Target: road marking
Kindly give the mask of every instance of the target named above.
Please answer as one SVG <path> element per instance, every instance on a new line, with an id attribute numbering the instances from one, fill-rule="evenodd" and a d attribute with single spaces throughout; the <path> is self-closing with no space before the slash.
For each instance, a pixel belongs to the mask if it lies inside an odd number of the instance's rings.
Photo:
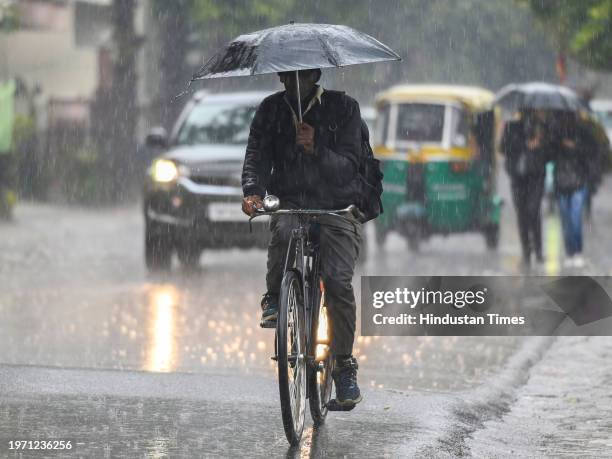
<path id="1" fill-rule="evenodd" d="M 545 274 L 551 276 L 558 275 L 560 271 L 561 247 L 562 238 L 561 229 L 561 225 L 557 214 L 548 216 L 544 218 L 545 238 L 544 242 L 545 246 L 546 261 L 545 268 Z"/>

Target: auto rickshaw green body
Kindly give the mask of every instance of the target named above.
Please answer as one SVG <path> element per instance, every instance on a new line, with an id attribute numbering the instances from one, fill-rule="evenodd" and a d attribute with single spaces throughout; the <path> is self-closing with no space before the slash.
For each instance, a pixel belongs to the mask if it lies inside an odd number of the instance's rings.
<path id="1" fill-rule="evenodd" d="M 377 242 L 383 243 L 387 232 L 397 231 L 408 239 L 411 248 L 417 249 L 421 240 L 433 234 L 448 234 L 472 231 L 482 232 L 489 248 L 494 248 L 498 245 L 500 215 L 502 201 L 495 191 L 494 113 L 491 109 L 493 94 L 487 90 L 472 87 L 407 85 L 394 87 L 380 94 L 377 100 L 378 115 L 374 141 L 374 151 L 382 163 L 384 177 L 382 197 L 384 212 L 376 221 Z M 439 126 L 431 129 L 431 123 Z"/>

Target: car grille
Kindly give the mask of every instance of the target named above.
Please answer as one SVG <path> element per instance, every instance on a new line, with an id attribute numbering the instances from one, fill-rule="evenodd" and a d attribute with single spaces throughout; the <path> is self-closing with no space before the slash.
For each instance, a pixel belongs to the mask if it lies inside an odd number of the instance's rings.
<path id="1" fill-rule="evenodd" d="M 189 179 L 195 183 L 202 185 L 228 186 L 235 187 L 241 187 L 241 182 L 239 178 L 235 177 L 230 177 L 224 176 L 220 177 L 200 176 L 190 176 Z"/>

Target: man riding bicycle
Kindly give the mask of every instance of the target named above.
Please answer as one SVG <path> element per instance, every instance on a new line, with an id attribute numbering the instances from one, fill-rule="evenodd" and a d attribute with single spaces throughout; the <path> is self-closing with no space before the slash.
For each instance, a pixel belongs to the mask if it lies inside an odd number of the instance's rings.
<path id="1" fill-rule="evenodd" d="M 324 90 L 317 83 L 321 75 L 321 69 L 298 71 L 301 104 L 298 104 L 295 72 L 283 72 L 278 74 L 286 90 L 274 94 L 263 100 L 252 121 L 243 169 L 242 182 L 244 197 L 242 205 L 243 211 L 251 216 L 263 207 L 263 198 L 267 193 L 280 197 L 281 208 L 308 209 L 334 209 L 345 208 L 354 203 L 359 190 L 359 165 L 362 153 L 362 124 L 358 102 L 341 92 Z M 331 349 L 337 362 L 332 375 L 336 386 L 336 400 L 343 405 L 354 405 L 362 399 L 356 379 L 358 364 L 352 353 L 356 322 L 356 304 L 351 282 L 361 243 L 361 223 L 349 214 L 345 220 L 323 215 L 317 218 L 321 259 L 321 274 L 325 287 L 325 301 L 331 320 Z M 267 274 L 267 293 L 263 296 L 261 327 L 274 329 L 277 320 L 278 300 L 286 252 L 292 229 L 296 227 L 298 221 L 294 215 L 273 215 L 270 222 L 271 238 L 268 251 Z M 299 122 L 298 107 L 301 107 L 303 122 Z"/>

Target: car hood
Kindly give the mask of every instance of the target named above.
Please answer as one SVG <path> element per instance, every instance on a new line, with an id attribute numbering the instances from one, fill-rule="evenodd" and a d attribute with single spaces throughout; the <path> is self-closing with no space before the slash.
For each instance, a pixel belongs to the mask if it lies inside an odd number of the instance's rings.
<path id="1" fill-rule="evenodd" d="M 185 146 L 175 147 L 163 156 L 187 167 L 193 175 L 214 175 L 241 171 L 246 149 L 246 145 L 199 145 L 195 146 Z"/>

